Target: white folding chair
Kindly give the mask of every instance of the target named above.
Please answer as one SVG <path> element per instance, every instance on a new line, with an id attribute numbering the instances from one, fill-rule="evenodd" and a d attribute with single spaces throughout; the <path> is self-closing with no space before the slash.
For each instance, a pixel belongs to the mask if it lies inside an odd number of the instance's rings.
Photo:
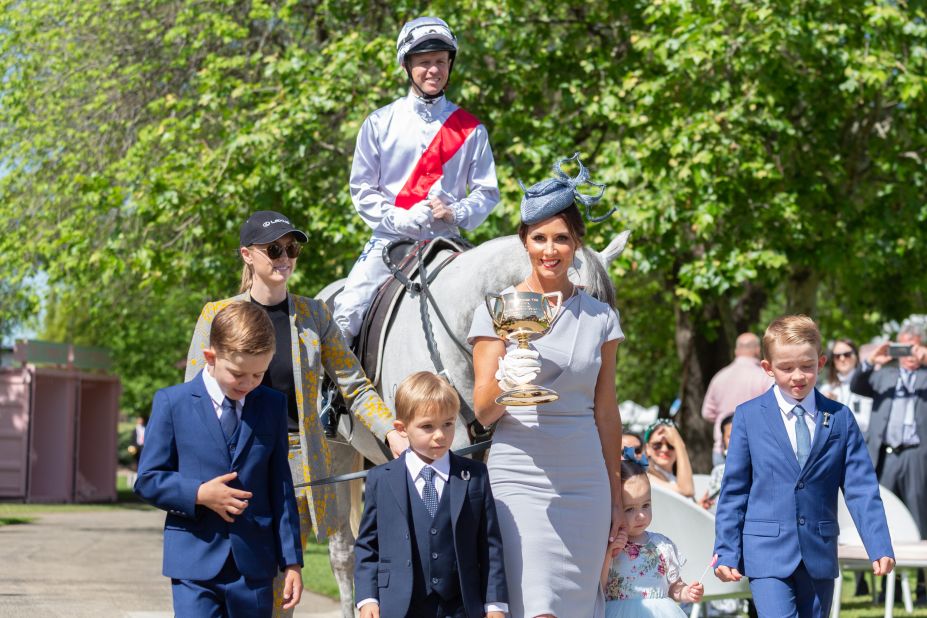
<path id="1" fill-rule="evenodd" d="M 883 503 L 896 561 L 896 569 L 886 577 L 885 590 L 885 618 L 891 618 L 893 614 L 895 582 L 896 572 L 901 572 L 901 584 L 904 607 L 907 613 L 913 613 L 913 605 L 909 581 L 907 575 L 907 570 L 927 567 L 927 541 L 922 540 L 919 530 L 910 512 L 897 496 L 880 484 L 880 496 Z M 841 499 L 838 503 L 838 523 L 840 530 L 838 538 L 838 560 L 842 569 L 857 571 L 871 571 L 872 566 L 857 529 L 845 504 L 845 500 Z M 842 588 L 842 572 L 835 581 L 831 617 L 835 618 L 839 617 Z"/>
<path id="2" fill-rule="evenodd" d="M 652 501 L 653 521 L 649 529 L 665 535 L 673 541 L 686 562 L 682 567 L 682 577 L 687 583 L 691 583 L 701 576 L 713 556 L 715 533 L 715 517 L 696 503 L 669 489 L 652 483 Z M 721 582 L 710 570 L 708 574 L 701 582 L 705 589 L 704 601 L 725 598 L 744 598 L 750 596 L 749 585 L 746 578 L 736 583 Z M 690 618 L 698 618 L 701 613 L 701 603 L 693 605 Z"/>

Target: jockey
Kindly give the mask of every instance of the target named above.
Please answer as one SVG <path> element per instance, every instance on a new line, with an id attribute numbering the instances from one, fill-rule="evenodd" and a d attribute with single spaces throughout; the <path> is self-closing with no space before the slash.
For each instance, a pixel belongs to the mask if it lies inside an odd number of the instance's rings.
<path id="1" fill-rule="evenodd" d="M 457 39 L 443 20 L 433 17 L 421 17 L 404 24 L 397 41 L 397 61 L 407 74 L 410 85 L 408 95 L 374 112 L 366 118 L 358 134 L 350 178 L 350 190 L 355 209 L 374 232 L 347 277 L 344 289 L 336 299 L 334 318 L 349 344 L 359 332 L 363 318 L 378 288 L 389 276 L 388 268 L 382 259 L 382 250 L 391 241 L 398 239 L 419 240 L 459 235 L 459 228 L 470 230 L 482 223 L 499 200 L 494 161 L 486 128 L 473 116 L 445 98 L 445 91 L 458 49 Z"/>

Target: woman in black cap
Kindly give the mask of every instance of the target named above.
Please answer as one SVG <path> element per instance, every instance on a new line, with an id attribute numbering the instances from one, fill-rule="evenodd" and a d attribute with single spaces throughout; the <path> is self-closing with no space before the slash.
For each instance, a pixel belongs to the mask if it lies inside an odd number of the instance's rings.
<path id="1" fill-rule="evenodd" d="M 405 450 L 407 443 L 393 428 L 394 415 L 381 399 L 364 373 L 359 361 L 347 346 L 325 303 L 315 299 L 289 294 L 287 286 L 303 244 L 308 241 L 307 234 L 293 226 L 287 216 L 271 211 L 256 211 L 240 227 L 240 255 L 244 264 L 239 295 L 205 304 L 195 328 L 187 359 L 186 380 L 193 379 L 204 366 L 203 349 L 208 347 L 211 323 L 216 314 L 232 301 L 249 301 L 264 308 L 275 326 L 276 352 L 262 383 L 287 395 L 289 409 L 291 449 L 298 445 L 303 457 L 290 459 L 293 481 L 298 484 L 333 475 L 333 456 L 325 437 L 317 411 L 318 397 L 324 370 L 338 386 L 353 415 L 396 454 Z M 317 486 L 296 491 L 304 542 L 312 528 L 320 541 L 324 541 L 342 525 L 345 515 L 338 509 L 333 485 Z"/>
<path id="2" fill-rule="evenodd" d="M 561 293 L 561 307 L 548 332 L 532 344 L 536 350 L 519 350 L 514 343 L 500 340 L 485 306 L 475 312 L 468 340 L 473 346 L 474 384 L 474 409 L 478 420 L 486 426 L 496 423 L 488 464 L 503 539 L 510 613 L 513 618 L 604 616 L 604 600 L 598 586 L 603 552 L 623 521 L 619 472 L 621 428 L 614 382 L 617 345 L 624 339 L 616 311 L 607 303 L 597 300 L 569 280 L 568 272 L 585 235 L 585 224 L 576 203 L 584 204 L 590 221 L 589 207 L 601 197 L 604 187 L 590 182 L 588 172 L 576 156 L 559 161 L 554 169 L 556 176 L 525 190 L 518 233 L 532 266 L 524 281 L 502 292 Z M 557 401 L 536 405 L 505 407 L 494 402 L 501 392 L 529 383 L 550 387 L 560 395 Z M 576 177 L 567 176 L 559 166 L 574 159 L 581 170 Z M 598 195 L 584 195 L 577 188 L 585 184 L 598 186 Z"/>

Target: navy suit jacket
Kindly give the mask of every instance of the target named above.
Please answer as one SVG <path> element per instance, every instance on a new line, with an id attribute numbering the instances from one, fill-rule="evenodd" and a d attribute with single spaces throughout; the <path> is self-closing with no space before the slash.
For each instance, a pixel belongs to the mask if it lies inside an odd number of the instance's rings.
<path id="1" fill-rule="evenodd" d="M 875 472 L 856 421 L 846 406 L 823 396 L 815 388 L 816 428 L 809 459 L 800 469 L 772 388 L 764 394 L 741 405 L 736 409 L 716 517 L 715 551 L 719 557 L 718 564 L 738 569 L 744 575 L 754 578 L 791 576 L 801 560 L 812 578 L 826 579 L 838 577 L 837 544 L 838 530 L 837 515 L 838 489 L 842 489 L 849 509 L 871 561 L 893 554 Z"/>
<path id="2" fill-rule="evenodd" d="M 163 575 L 177 579 L 210 580 L 220 572 L 231 551 L 239 571 L 249 578 L 273 578 L 279 570 L 289 565 L 303 565 L 298 514 L 288 460 L 286 397 L 269 387 L 260 386 L 246 396 L 236 451 L 231 453 L 201 375 L 188 382 L 160 390 L 155 394 L 134 490 L 143 500 L 167 512 L 164 530 Z M 196 504 L 197 490 L 202 483 L 233 471 L 239 475 L 229 486 L 253 492 L 248 507 L 233 523 L 227 523 L 214 511 Z"/>
<path id="3" fill-rule="evenodd" d="M 355 597 L 358 601 L 369 598 L 379 599 L 381 618 L 404 618 L 412 600 L 413 580 L 413 553 L 418 551 L 412 540 L 413 522 L 409 507 L 409 485 L 406 478 L 409 474 L 403 456 L 371 469 L 366 482 L 365 507 L 355 547 Z M 482 618 L 486 602 L 508 603 L 508 599 L 504 568 L 502 542 L 486 465 L 450 453 L 450 475 L 443 491 L 449 492 L 454 545 L 463 603 L 469 618 Z"/>

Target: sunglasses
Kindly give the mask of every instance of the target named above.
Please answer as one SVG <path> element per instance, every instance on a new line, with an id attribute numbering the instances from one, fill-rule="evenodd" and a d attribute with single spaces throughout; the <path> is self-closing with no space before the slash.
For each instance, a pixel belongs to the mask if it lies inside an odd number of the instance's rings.
<path id="1" fill-rule="evenodd" d="M 297 258 L 301 251 L 302 245 L 296 242 L 292 242 L 285 245 L 276 243 L 272 243 L 263 248 L 263 250 L 271 260 L 275 260 L 281 258 L 285 253 L 288 258 L 293 259 Z"/>
<path id="2" fill-rule="evenodd" d="M 676 447 L 664 441 L 660 441 L 647 444 L 654 450 L 665 450 L 674 451 Z"/>
<path id="3" fill-rule="evenodd" d="M 849 359 L 856 355 L 853 351 L 849 351 L 847 352 L 837 353 L 833 353 L 833 358 L 836 359 Z"/>

